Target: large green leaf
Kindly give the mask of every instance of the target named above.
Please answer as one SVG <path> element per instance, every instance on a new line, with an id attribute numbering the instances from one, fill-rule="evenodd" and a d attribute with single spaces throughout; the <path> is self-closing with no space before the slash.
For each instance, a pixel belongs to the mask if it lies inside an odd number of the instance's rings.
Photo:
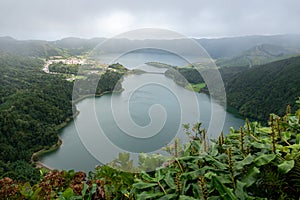
<path id="1" fill-rule="evenodd" d="M 81 192 L 82 196 L 84 197 L 87 191 L 88 187 L 88 186 L 84 181 L 83 186 L 83 188 Z"/>
<path id="2" fill-rule="evenodd" d="M 262 155 L 261 155 L 258 157 L 254 159 L 254 164 L 255 162 L 256 166 L 261 166 L 265 165 L 269 163 L 276 158 L 276 155 L 274 154 L 264 154 Z"/>
<path id="3" fill-rule="evenodd" d="M 243 177 L 241 181 L 247 185 L 244 186 L 248 187 L 250 186 L 257 181 L 257 177 L 260 172 L 258 168 L 254 167 L 252 167 L 252 168 L 248 170 L 246 175 Z"/>
<path id="4" fill-rule="evenodd" d="M 192 186 L 189 181 L 190 180 L 184 179 L 181 181 L 182 190 L 181 188 L 181 194 L 186 194 L 187 192 Z"/>
<path id="5" fill-rule="evenodd" d="M 93 185 L 92 183 L 92 188 L 90 192 L 89 191 L 89 196 L 87 200 L 91 200 L 94 193 L 96 193 L 97 189 L 97 185 L 94 183 Z"/>
<path id="6" fill-rule="evenodd" d="M 194 197 L 198 197 L 202 196 L 201 190 L 199 186 L 199 182 L 195 183 L 192 183 L 192 187 L 193 195 Z M 209 186 L 209 184 L 207 181 L 205 184 L 206 188 L 210 187 Z"/>
<path id="7" fill-rule="evenodd" d="M 71 199 L 71 197 L 75 196 L 74 195 L 74 193 L 72 189 L 73 188 L 67 188 L 62 194 L 62 195 L 66 200 Z"/>
<path id="8" fill-rule="evenodd" d="M 219 193 L 221 197 L 225 200 L 237 200 L 237 198 L 234 194 L 232 190 L 233 189 L 228 188 L 219 180 L 217 176 L 214 176 L 212 177 L 213 183 L 216 189 Z"/>
<path id="9" fill-rule="evenodd" d="M 157 182 L 161 181 L 164 177 L 163 172 L 162 174 L 162 169 L 157 169 L 155 173 L 155 181 Z"/>
<path id="10" fill-rule="evenodd" d="M 291 137 L 293 133 L 291 132 L 283 132 L 282 131 L 281 136 L 283 139 L 288 141 Z"/>
<path id="11" fill-rule="evenodd" d="M 300 133 L 296 135 L 296 144 L 300 144 Z"/>
<path id="12" fill-rule="evenodd" d="M 164 195 L 164 193 L 160 192 L 154 192 L 156 193 L 146 191 L 142 192 L 143 193 L 137 195 L 137 200 L 143 200 L 156 198 L 156 199 Z"/>
<path id="13" fill-rule="evenodd" d="M 254 142 L 253 141 L 250 145 L 254 147 L 254 148 L 261 149 L 271 149 L 271 145 L 268 143 Z"/>
<path id="14" fill-rule="evenodd" d="M 246 158 L 241 161 L 239 161 L 235 162 L 234 168 L 235 170 L 239 170 L 243 169 L 243 167 L 252 163 L 254 159 L 254 158 L 250 153 Z"/>
<path id="15" fill-rule="evenodd" d="M 144 171 L 142 171 L 141 174 L 143 179 L 147 180 L 145 181 L 153 182 L 157 182 L 156 179 L 157 178 L 153 178 L 148 174 Z"/>
<path id="16" fill-rule="evenodd" d="M 169 172 L 168 170 L 168 172 L 165 177 L 164 180 L 168 186 L 172 189 L 176 189 L 176 185 L 173 177 L 170 170 Z"/>
<path id="17" fill-rule="evenodd" d="M 204 177 L 211 180 L 213 176 L 216 176 L 216 173 L 212 172 L 209 172 L 205 174 Z"/>
<path id="18" fill-rule="evenodd" d="M 20 191 L 21 194 L 25 196 L 25 197 L 29 199 L 30 198 L 33 196 L 33 191 L 31 187 L 30 183 L 26 182 L 28 183 L 25 183 L 22 187 Z"/>
<path id="19" fill-rule="evenodd" d="M 166 195 L 165 195 L 159 198 L 158 200 L 170 200 L 177 199 L 177 196 L 179 195 L 175 194 L 168 194 Z"/>
<path id="20" fill-rule="evenodd" d="M 211 156 L 207 155 L 205 158 L 206 161 L 210 164 L 214 166 L 216 166 L 216 168 L 221 169 L 227 169 L 227 164 L 221 162 L 217 160 Z"/>
<path id="21" fill-rule="evenodd" d="M 184 178 L 191 180 L 197 179 L 201 174 L 201 169 L 197 169 L 199 170 L 195 170 L 190 172 L 183 173 L 182 176 Z"/>
<path id="22" fill-rule="evenodd" d="M 285 161 L 282 163 L 278 165 L 278 169 L 281 173 L 285 173 L 284 174 L 289 172 L 294 166 L 295 162 L 294 160 L 288 160 L 290 161 Z"/>
<path id="23" fill-rule="evenodd" d="M 221 200 L 221 197 L 219 196 L 210 196 L 210 198 L 209 196 L 207 200 Z"/>
<path id="24" fill-rule="evenodd" d="M 179 198 L 179 200 L 198 200 L 196 198 L 188 196 L 182 195 L 180 195 Z"/>
<path id="25" fill-rule="evenodd" d="M 138 189 L 144 189 L 156 186 L 159 184 L 155 183 L 148 183 L 140 181 L 140 182 L 133 184 L 133 188 L 134 187 Z"/>
<path id="26" fill-rule="evenodd" d="M 238 179 L 236 183 L 236 188 L 235 193 L 238 199 L 240 200 L 244 200 L 249 199 L 249 197 L 244 189 L 246 185 L 246 183 L 239 181 Z"/>
<path id="27" fill-rule="evenodd" d="M 259 129 L 258 127 L 258 132 L 269 133 L 271 133 L 271 128 L 269 127 L 260 127 Z"/>
<path id="28" fill-rule="evenodd" d="M 211 156 L 217 156 L 218 152 L 218 146 L 215 142 L 211 142 L 210 145 L 210 152 L 209 152 Z"/>

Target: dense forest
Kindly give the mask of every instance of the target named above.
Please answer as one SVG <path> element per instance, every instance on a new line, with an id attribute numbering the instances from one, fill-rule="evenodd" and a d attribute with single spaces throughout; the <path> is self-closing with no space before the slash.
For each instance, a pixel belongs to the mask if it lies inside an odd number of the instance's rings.
<path id="1" fill-rule="evenodd" d="M 58 128 L 75 113 L 75 109 L 72 105 L 72 101 L 85 95 L 95 94 L 95 91 L 91 89 L 91 83 L 97 84 L 94 89 L 96 90 L 96 94 L 100 94 L 112 91 L 116 86 L 117 90 L 121 90 L 121 84 L 118 82 L 125 70 L 125 68 L 120 72 L 116 72 L 112 70 L 108 70 L 102 76 L 95 74 L 87 75 L 86 79 L 78 81 L 80 86 L 73 92 L 73 82 L 66 81 L 63 75 L 59 74 L 46 74 L 41 70 L 44 63 L 42 60 L 34 58 L 18 56 L 6 54 L 1 54 L 0 57 L 0 112 L 0 177 L 7 176 L 14 178 L 24 177 L 20 179 L 29 180 L 33 177 L 25 169 L 23 174 L 16 171 L 15 167 L 21 164 L 24 168 L 34 170 L 28 163 L 33 153 L 42 149 L 46 149 L 58 142 Z M 120 65 L 112 65 L 112 68 L 121 68 Z"/>
<path id="2" fill-rule="evenodd" d="M 279 105 L 291 105 L 293 110 L 295 110 L 295 97 L 300 96 L 300 57 L 294 57 L 251 67 L 246 66 L 238 67 L 221 67 L 219 70 L 225 85 L 227 100 L 228 105 L 234 108 L 243 116 L 264 121 L 266 122 L 270 113 L 277 113 L 282 114 L 286 111 Z M 186 85 L 203 83 L 204 81 L 198 71 L 194 68 L 170 67 L 165 73 L 166 76 L 172 78 L 176 83 L 185 87 Z M 202 91 L 210 92 L 206 89 Z"/>
<path id="3" fill-rule="evenodd" d="M 1 66 L 0 67 L 0 123 L 0 168 L 1 176 L 5 176 L 6 172 L 10 171 L 10 177 L 19 176 L 21 175 L 14 172 L 13 168 L 15 162 L 22 160 L 29 162 L 31 157 L 34 152 L 50 146 L 56 143 L 58 139 L 58 131 L 56 127 L 72 116 L 72 83 L 65 81 L 59 75 L 52 76 L 40 71 L 44 61 L 38 59 L 7 55 L 1 54 L 0 59 Z"/>
<path id="4" fill-rule="evenodd" d="M 173 68 L 169 68 L 165 73 L 165 76 L 172 78 L 176 83 L 180 85 L 185 86 L 190 83 L 191 84 L 195 84 L 204 82 L 203 78 L 202 77 L 197 70 L 198 69 L 192 68 L 187 68 L 171 67 Z"/>
<path id="5" fill-rule="evenodd" d="M 286 110 L 281 105 L 291 105 L 294 111 L 296 109 L 295 104 L 295 97 L 300 96 L 300 56 L 291 58 L 253 67 L 236 74 L 226 81 L 226 89 L 227 101 L 229 105 L 237 109 L 239 113 L 245 116 L 266 121 L 268 119 L 269 113 L 277 113 L 282 115 Z"/>
<path id="6" fill-rule="evenodd" d="M 78 74 L 79 68 L 80 68 L 80 64 L 65 64 L 61 62 L 57 62 L 59 63 L 54 63 L 49 65 L 49 71 L 51 72 L 67 74 Z"/>

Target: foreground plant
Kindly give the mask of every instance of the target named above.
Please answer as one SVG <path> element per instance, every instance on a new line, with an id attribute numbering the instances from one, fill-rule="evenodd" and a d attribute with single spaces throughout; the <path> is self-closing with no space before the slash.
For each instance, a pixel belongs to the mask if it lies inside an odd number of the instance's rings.
<path id="1" fill-rule="evenodd" d="M 270 117 L 269 126 L 263 127 L 257 122 L 250 123 L 247 119 L 245 126 L 240 128 L 240 130 L 233 130 L 224 138 L 223 134 L 217 139 L 208 143 L 205 130 L 200 128 L 202 124 L 196 124 L 191 130 L 189 125 L 185 125 L 186 133 L 190 136 L 191 141 L 184 145 L 180 156 L 178 156 L 178 144 L 165 148 L 171 155 L 168 161 L 169 165 L 158 169 L 153 173 L 142 172 L 141 178 L 137 178 L 132 191 L 136 199 L 226 199 L 299 199 L 300 189 L 300 114 L 300 109 L 294 115 L 288 110 L 285 116 L 281 117 L 271 114 Z M 299 101 L 296 102 L 300 105 Z"/>

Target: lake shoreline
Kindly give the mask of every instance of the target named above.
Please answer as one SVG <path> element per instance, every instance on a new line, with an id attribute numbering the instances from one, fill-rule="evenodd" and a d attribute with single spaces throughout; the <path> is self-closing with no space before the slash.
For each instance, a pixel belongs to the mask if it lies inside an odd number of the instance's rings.
<path id="1" fill-rule="evenodd" d="M 106 94 L 109 94 L 117 91 L 107 91 L 100 94 L 94 94 L 84 95 L 72 101 L 72 103 L 78 103 L 88 98 L 91 98 L 100 97 Z M 62 141 L 60 143 L 59 140 L 57 144 L 52 146 L 51 151 L 45 151 L 45 148 L 44 151 L 39 152 L 39 156 L 42 156 L 48 153 L 50 153 L 60 148 Z M 179 84 L 177 84 L 175 80 L 169 77 L 164 75 L 165 78 L 170 79 L 174 82 L 179 86 L 185 90 L 196 93 L 202 93 L 208 95 L 210 99 L 210 97 L 209 93 L 206 92 L 205 89 L 200 91 L 201 92 L 197 92 L 186 89 L 186 88 Z M 41 162 L 41 160 L 39 160 L 35 163 L 37 168 L 42 167 L 52 170 L 51 168 L 46 165 L 46 164 Z M 60 130 L 61 129 L 68 125 L 71 121 L 70 118 L 68 121 L 67 119 L 63 126 L 60 127 Z M 121 92 L 125 89 L 123 88 L 120 90 L 116 92 Z M 73 119 L 79 114 L 78 112 L 77 115 L 73 117 Z M 132 74 L 127 74 L 128 76 Z M 61 138 L 58 139 L 61 140 Z M 138 75 L 137 73 L 136 75 Z"/>
<path id="2" fill-rule="evenodd" d="M 48 148 L 44 148 L 38 151 L 33 153 L 30 160 L 31 164 L 36 166 L 36 168 L 45 168 L 49 170 L 53 170 L 50 167 L 40 161 L 40 157 L 45 154 L 55 151 L 61 146 L 63 142 L 58 132 L 58 139 L 57 143 Z M 75 111 L 77 112 L 70 117 L 66 118 L 66 120 L 62 123 L 56 126 L 57 130 L 58 131 L 65 127 L 74 119 L 78 116 L 80 112 L 79 111 Z"/>
<path id="3" fill-rule="evenodd" d="M 41 162 L 40 158 L 44 155 L 55 151 L 58 150 L 63 143 L 63 142 L 60 136 L 60 133 L 58 133 L 58 139 L 57 143 L 48 148 L 44 148 L 38 151 L 33 153 L 29 162 L 37 168 L 40 169 L 40 168 L 44 168 L 48 170 L 53 170 L 52 168 Z M 83 100 L 87 98 L 96 97 L 100 97 L 107 94 L 116 93 L 121 93 L 124 89 L 122 88 L 121 90 L 117 91 L 106 91 L 100 94 L 95 94 L 85 95 L 80 97 L 72 102 L 73 104 L 78 103 Z M 58 131 L 59 131 L 65 127 L 80 114 L 80 111 L 76 110 L 76 113 L 74 114 L 70 117 L 66 118 L 66 120 L 62 123 L 56 126 L 57 130 Z"/>
<path id="4" fill-rule="evenodd" d="M 44 148 L 38 151 L 33 153 L 30 160 L 30 163 L 37 168 L 45 168 L 49 170 L 53 170 L 51 169 L 52 168 L 41 162 L 40 158 L 44 155 L 55 151 L 60 148 L 63 142 L 60 136 L 60 135 L 59 131 L 65 127 L 80 114 L 80 111 L 76 110 L 76 111 L 71 117 L 67 117 L 64 122 L 56 126 L 56 128 L 58 132 L 58 139 L 57 143 L 49 147 Z M 120 93 L 125 89 L 121 88 L 120 90 L 116 91 L 106 91 L 99 94 L 90 94 L 81 96 L 76 99 L 71 101 L 73 105 L 74 104 L 78 103 L 83 100 L 87 98 L 96 97 L 100 97 L 106 94 L 115 93 Z M 49 74 L 50 73 L 48 68 L 49 66 L 48 62 L 46 62 L 43 68 L 44 72 Z M 137 73 L 137 74 L 142 72 L 139 71 L 131 73 L 133 74 Z"/>

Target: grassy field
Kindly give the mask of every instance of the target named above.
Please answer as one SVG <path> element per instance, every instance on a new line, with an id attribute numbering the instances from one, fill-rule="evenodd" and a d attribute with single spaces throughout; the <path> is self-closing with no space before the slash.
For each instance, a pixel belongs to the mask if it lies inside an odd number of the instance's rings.
<path id="1" fill-rule="evenodd" d="M 203 89 L 206 85 L 205 83 L 199 83 L 197 84 L 188 84 L 185 88 L 191 91 L 198 92 L 200 92 L 202 88 Z"/>

